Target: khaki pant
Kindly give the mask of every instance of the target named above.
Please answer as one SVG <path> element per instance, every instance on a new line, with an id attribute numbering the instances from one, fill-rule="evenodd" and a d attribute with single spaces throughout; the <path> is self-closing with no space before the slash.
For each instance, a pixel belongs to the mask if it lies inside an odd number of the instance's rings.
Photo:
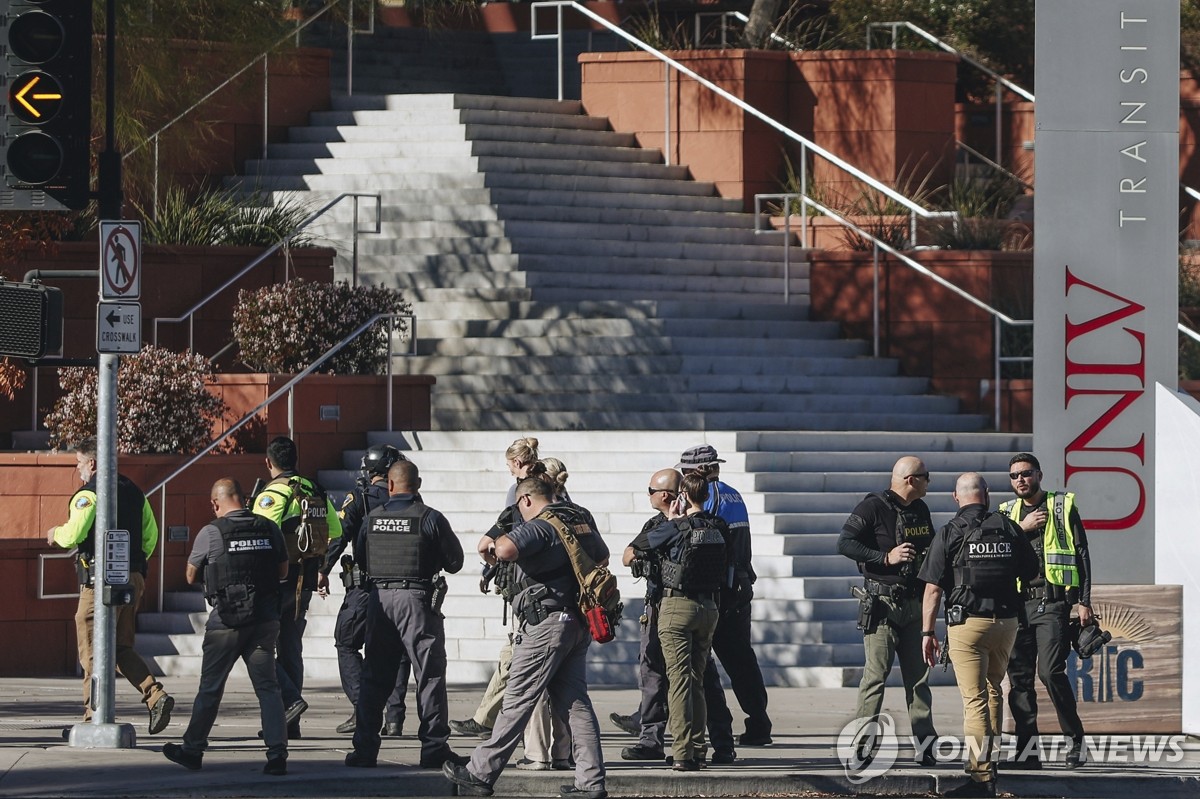
<path id="1" fill-rule="evenodd" d="M 142 701 L 149 708 L 159 701 L 166 693 L 161 683 L 151 674 L 148 666 L 134 648 L 138 609 L 144 592 L 144 578 L 140 573 L 134 572 L 130 574 L 130 584 L 133 590 L 133 600 L 131 604 L 111 607 L 111 611 L 115 619 L 115 664 L 117 669 L 142 695 Z M 91 698 L 91 682 L 93 667 L 93 648 L 95 592 L 91 586 L 81 586 L 79 602 L 75 616 L 78 654 L 83 673 L 84 721 L 89 721 L 92 715 Z"/>
<path id="2" fill-rule="evenodd" d="M 703 676 L 710 656 L 714 632 L 718 621 L 718 607 L 712 598 L 697 600 L 681 597 L 663 597 L 660 607 L 658 631 L 665 664 L 668 687 L 668 725 L 673 738 L 672 751 L 676 763 L 705 758 L 707 751 L 705 736 L 707 708 L 703 686 Z"/>
<path id="3" fill-rule="evenodd" d="M 1016 618 L 995 619 L 986 617 L 969 617 L 964 624 L 948 628 L 949 654 L 963 701 L 964 733 L 969 754 L 966 771 L 975 782 L 986 782 L 995 779 L 1003 712 L 1001 683 L 1005 675 L 1018 627 Z"/>

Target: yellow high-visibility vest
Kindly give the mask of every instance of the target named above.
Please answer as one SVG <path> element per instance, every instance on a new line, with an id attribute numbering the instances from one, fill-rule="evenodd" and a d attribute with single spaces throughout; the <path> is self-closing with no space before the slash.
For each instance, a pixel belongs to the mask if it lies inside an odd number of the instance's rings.
<path id="1" fill-rule="evenodd" d="M 1048 516 L 1043 535 L 1043 553 L 1045 578 L 1049 584 L 1077 588 L 1080 584 L 1078 558 L 1074 536 L 1069 520 L 1074 506 L 1074 494 L 1067 492 L 1047 492 L 1046 501 Z M 1020 498 L 1004 502 L 1000 507 L 1000 512 L 1007 514 L 1014 522 L 1020 522 Z"/>

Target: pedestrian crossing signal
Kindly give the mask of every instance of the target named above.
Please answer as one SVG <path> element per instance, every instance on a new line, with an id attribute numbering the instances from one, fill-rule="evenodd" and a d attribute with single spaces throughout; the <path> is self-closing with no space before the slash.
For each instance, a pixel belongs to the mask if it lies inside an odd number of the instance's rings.
<path id="1" fill-rule="evenodd" d="M 61 290 L 39 284 L 25 284 L 0 281 L 0 319 L 4 320 L 0 327 L 0 355 L 37 359 L 61 352 L 63 335 L 63 304 Z"/>

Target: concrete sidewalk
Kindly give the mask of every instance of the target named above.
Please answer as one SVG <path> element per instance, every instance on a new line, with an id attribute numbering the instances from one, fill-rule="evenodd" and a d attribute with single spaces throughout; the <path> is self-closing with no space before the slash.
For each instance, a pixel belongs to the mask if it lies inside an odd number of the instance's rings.
<path id="1" fill-rule="evenodd" d="M 418 769 L 417 717 L 410 698 L 405 738 L 384 740 L 377 769 L 353 769 L 342 764 L 351 739 L 332 730 L 349 715 L 349 705 L 337 685 L 312 685 L 304 692 L 311 709 L 303 716 L 303 738 L 291 743 L 288 776 L 268 777 L 261 773 L 266 754 L 255 734 L 259 726 L 257 703 L 240 666 L 230 681 L 202 771 L 191 772 L 166 760 L 160 752 L 163 743 L 181 740 L 196 687 L 195 678 L 168 678 L 165 684 L 178 701 L 170 727 L 157 737 L 146 734 L 146 713 L 125 682 L 118 683 L 118 720 L 136 724 L 138 746 L 129 750 L 72 749 L 62 741 L 61 730 L 73 722 L 78 702 L 78 680 L 0 679 L 0 797 L 119 797 L 450 796 L 452 786 L 436 771 Z M 852 716 L 854 689 L 771 688 L 770 711 L 775 725 L 773 746 L 738 749 L 738 763 L 693 774 L 672 773 L 665 765 L 622 762 L 619 751 L 635 740 L 613 727 L 609 712 L 631 713 L 637 706 L 634 690 L 596 690 L 591 694 L 601 725 L 611 796 L 693 796 L 932 795 L 963 782 L 961 762 L 956 759 L 934 768 L 917 767 L 907 751 L 887 773 L 857 786 L 848 779 L 836 755 L 837 735 Z M 1125 797 L 1136 793 L 1157 798 L 1193 797 L 1200 793 L 1200 744 L 1184 739 L 1182 759 L 1173 763 L 1093 762 L 1072 773 L 1052 764 L 1040 772 L 1001 773 L 1000 790 L 1016 796 Z M 572 776 L 565 772 L 525 772 L 509 766 L 496 785 L 496 796 L 553 797 Z M 961 734 L 961 703 L 955 688 L 936 688 L 935 715 L 940 734 L 948 736 Z M 473 714 L 481 690 L 453 690 L 450 696 L 451 718 L 462 719 Z M 890 688 L 885 703 L 904 741 L 908 728 L 901 688 Z M 454 735 L 450 743 L 459 753 L 469 753 L 478 740 Z M 1126 753 L 1110 752 L 1112 758 L 1134 759 Z"/>

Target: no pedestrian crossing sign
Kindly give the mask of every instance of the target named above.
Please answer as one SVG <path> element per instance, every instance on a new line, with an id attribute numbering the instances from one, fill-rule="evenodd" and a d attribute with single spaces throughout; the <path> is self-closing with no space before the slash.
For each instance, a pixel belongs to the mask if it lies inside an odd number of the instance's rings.
<path id="1" fill-rule="evenodd" d="M 105 300 L 122 300 L 131 301 L 140 299 L 141 257 L 140 223 L 136 221 L 110 221 L 100 221 L 100 280 L 101 298 Z"/>

